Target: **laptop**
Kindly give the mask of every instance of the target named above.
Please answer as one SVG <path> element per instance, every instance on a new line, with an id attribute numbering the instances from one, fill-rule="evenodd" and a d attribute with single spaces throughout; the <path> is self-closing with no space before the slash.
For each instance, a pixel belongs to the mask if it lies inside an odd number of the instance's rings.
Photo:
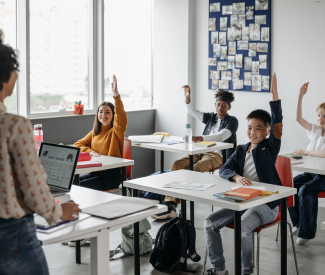
<path id="1" fill-rule="evenodd" d="M 47 175 L 47 184 L 49 185 L 52 195 L 55 196 L 61 195 L 69 192 L 71 188 L 74 178 L 75 171 L 80 152 L 80 148 L 73 147 L 54 144 L 43 142 L 41 145 L 39 152 L 39 157 Z"/>

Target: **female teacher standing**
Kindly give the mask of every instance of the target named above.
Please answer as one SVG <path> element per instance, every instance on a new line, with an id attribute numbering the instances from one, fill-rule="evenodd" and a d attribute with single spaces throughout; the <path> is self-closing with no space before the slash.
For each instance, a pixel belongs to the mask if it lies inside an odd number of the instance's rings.
<path id="1" fill-rule="evenodd" d="M 11 95 L 17 79 L 18 64 L 16 52 L 10 47 L 2 43 L 0 31 L 0 245 L 0 275 L 12 274 L 37 275 L 49 274 L 45 257 L 41 245 L 36 236 L 36 227 L 33 220 L 33 213 L 37 213 L 45 218 L 49 224 L 54 224 L 58 219 L 71 220 L 75 219 L 72 215 L 77 215 L 80 211 L 77 204 L 71 203 L 66 203 L 59 205 L 52 196 L 46 182 L 47 176 L 37 155 L 36 151 L 32 125 L 26 118 L 19 116 L 7 113 L 6 108 L 3 103 L 5 98 Z"/>

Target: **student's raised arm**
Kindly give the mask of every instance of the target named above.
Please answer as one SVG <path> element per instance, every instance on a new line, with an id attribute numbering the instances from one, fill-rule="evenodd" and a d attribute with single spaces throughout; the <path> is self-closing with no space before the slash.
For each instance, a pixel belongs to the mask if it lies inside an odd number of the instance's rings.
<path id="1" fill-rule="evenodd" d="M 199 111 L 195 109 L 191 103 L 191 99 L 190 95 L 191 93 L 191 89 L 188 85 L 184 85 L 182 88 L 184 89 L 185 100 L 187 109 L 187 111 L 189 114 L 202 122 L 203 120 L 204 113 Z"/>
<path id="2" fill-rule="evenodd" d="M 272 101 L 270 102 L 271 114 L 271 125 L 270 129 L 269 140 L 270 150 L 273 151 L 276 156 L 279 153 L 281 145 L 282 130 L 283 126 L 282 121 L 283 120 L 282 111 L 281 100 L 279 99 L 277 87 L 277 78 L 275 72 L 272 78 L 271 90 L 272 96 Z"/>
<path id="3" fill-rule="evenodd" d="M 302 103 L 303 97 L 306 93 L 308 89 L 309 83 L 309 82 L 306 83 L 302 85 L 304 86 L 301 87 L 298 99 L 296 114 L 296 119 L 299 124 L 308 131 L 312 130 L 311 129 L 311 124 L 304 119 L 303 120 L 302 113 Z"/>
<path id="4" fill-rule="evenodd" d="M 114 130 L 117 136 L 124 136 L 127 126 L 127 115 L 124 109 L 124 106 L 117 88 L 117 80 L 115 75 L 113 75 L 112 90 L 114 95 L 115 105 L 114 125 Z"/>

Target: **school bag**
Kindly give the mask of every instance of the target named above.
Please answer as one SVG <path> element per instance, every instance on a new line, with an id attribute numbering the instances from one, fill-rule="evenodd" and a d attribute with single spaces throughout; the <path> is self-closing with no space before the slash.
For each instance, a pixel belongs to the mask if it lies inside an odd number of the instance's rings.
<path id="1" fill-rule="evenodd" d="M 149 260 L 153 267 L 157 270 L 162 272 L 171 273 L 175 272 L 181 269 L 182 265 L 188 256 L 192 261 L 196 262 L 200 261 L 201 257 L 197 254 L 195 248 L 196 234 L 195 229 L 191 221 L 186 221 L 187 226 L 186 227 L 187 229 L 185 233 L 184 227 L 182 221 L 179 217 L 175 217 L 162 226 L 159 230 L 156 237 L 155 242 L 154 248 Z"/>
<path id="2" fill-rule="evenodd" d="M 122 240 L 118 247 L 114 250 L 110 250 L 110 258 L 111 258 L 115 255 L 121 253 L 129 254 L 130 255 L 134 255 L 134 228 L 133 224 L 122 228 Z M 147 219 L 146 219 L 139 221 L 139 241 L 140 255 L 143 255 L 152 251 L 153 241 L 154 241 L 148 231 L 149 230 L 151 229 L 151 225 Z"/>

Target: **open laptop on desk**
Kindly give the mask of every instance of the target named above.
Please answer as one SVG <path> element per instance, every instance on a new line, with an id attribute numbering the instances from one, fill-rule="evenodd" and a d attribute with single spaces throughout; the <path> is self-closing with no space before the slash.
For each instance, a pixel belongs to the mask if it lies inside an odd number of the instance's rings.
<path id="1" fill-rule="evenodd" d="M 70 191 L 74 178 L 75 171 L 80 152 L 80 148 L 65 146 L 43 142 L 40 148 L 39 152 L 39 156 L 45 171 L 47 175 L 47 184 L 49 185 L 52 195 L 56 196 L 64 194 Z"/>

